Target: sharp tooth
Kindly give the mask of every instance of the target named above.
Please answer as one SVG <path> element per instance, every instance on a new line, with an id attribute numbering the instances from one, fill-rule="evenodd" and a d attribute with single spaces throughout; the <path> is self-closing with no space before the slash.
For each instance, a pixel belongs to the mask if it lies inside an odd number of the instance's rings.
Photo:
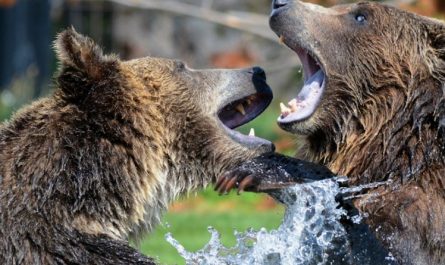
<path id="1" fill-rule="evenodd" d="M 279 42 L 280 44 L 284 44 L 284 37 L 282 34 L 279 38 Z"/>
<path id="2" fill-rule="evenodd" d="M 282 113 L 287 112 L 291 111 L 290 110 L 284 103 L 280 103 L 280 108 Z"/>
<path id="3" fill-rule="evenodd" d="M 246 113 L 243 105 L 242 104 L 238 104 L 235 108 L 238 112 L 240 112 L 243 116 L 247 114 Z"/>
<path id="4" fill-rule="evenodd" d="M 252 100 L 251 99 L 247 99 L 246 102 L 249 107 L 252 103 Z"/>
<path id="5" fill-rule="evenodd" d="M 295 112 L 296 111 L 298 106 L 297 105 L 298 101 L 297 103 L 297 99 L 295 99 L 291 100 L 288 104 L 289 105 L 292 112 Z"/>
<path id="6" fill-rule="evenodd" d="M 250 137 L 255 137 L 255 132 L 254 128 L 251 128 L 249 134 Z"/>
<path id="7" fill-rule="evenodd" d="M 292 109 L 290 109 L 282 103 L 280 103 L 281 112 L 281 116 L 284 118 L 290 114 L 291 110 Z"/>

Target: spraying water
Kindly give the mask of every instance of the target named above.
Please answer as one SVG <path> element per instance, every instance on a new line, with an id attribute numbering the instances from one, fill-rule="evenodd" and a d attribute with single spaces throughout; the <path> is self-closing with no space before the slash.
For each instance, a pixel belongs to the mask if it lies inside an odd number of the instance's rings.
<path id="1" fill-rule="evenodd" d="M 345 213 L 335 200 L 335 196 L 339 193 L 340 189 L 337 183 L 331 179 L 293 186 L 270 194 L 286 205 L 286 209 L 283 221 L 278 229 L 269 231 L 262 229 L 258 231 L 250 230 L 241 233 L 235 232 L 237 242 L 234 247 L 226 247 L 221 244 L 219 232 L 210 227 L 211 238 L 208 244 L 202 249 L 196 252 L 189 252 L 170 234 L 166 234 L 167 241 L 175 247 L 188 265 L 242 264 L 275 265 L 281 265 L 302 264 L 306 265 L 317 264 L 349 264 L 350 257 L 348 241 L 344 227 L 340 223 L 340 219 Z"/>

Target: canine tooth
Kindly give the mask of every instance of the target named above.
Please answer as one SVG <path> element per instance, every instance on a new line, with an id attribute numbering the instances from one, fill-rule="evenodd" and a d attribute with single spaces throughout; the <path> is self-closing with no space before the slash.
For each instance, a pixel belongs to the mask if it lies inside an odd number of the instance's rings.
<path id="1" fill-rule="evenodd" d="M 280 44 L 284 44 L 284 37 L 282 34 L 279 38 L 279 42 Z"/>
<path id="2" fill-rule="evenodd" d="M 247 105 L 250 106 L 252 104 L 252 100 L 248 98 L 246 101 Z"/>
<path id="3" fill-rule="evenodd" d="M 239 104 L 234 108 L 243 115 L 246 115 L 246 113 L 243 105 L 241 104 Z"/>
<path id="4" fill-rule="evenodd" d="M 284 103 L 280 103 L 280 106 L 281 112 L 285 112 L 290 110 Z"/>
<path id="5" fill-rule="evenodd" d="M 282 103 L 280 103 L 281 114 L 283 118 L 287 116 L 288 116 L 291 111 L 291 109 L 290 109 Z"/>
<path id="6" fill-rule="evenodd" d="M 298 104 L 297 99 L 295 99 L 291 100 L 288 104 L 289 105 L 292 112 L 296 111 L 298 106 Z"/>
<path id="7" fill-rule="evenodd" d="M 254 128 L 251 128 L 248 136 L 255 137 L 255 132 Z"/>

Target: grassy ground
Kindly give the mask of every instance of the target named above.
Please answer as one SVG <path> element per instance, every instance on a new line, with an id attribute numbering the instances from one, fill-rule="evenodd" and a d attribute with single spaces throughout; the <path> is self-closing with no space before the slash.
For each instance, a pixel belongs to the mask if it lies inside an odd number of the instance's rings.
<path id="1" fill-rule="evenodd" d="M 163 220 L 163 225 L 161 225 L 142 242 L 139 247 L 143 253 L 153 257 L 157 257 L 162 264 L 185 264 L 183 260 L 178 254 L 176 250 L 165 239 L 165 234 L 171 232 L 175 238 L 189 251 L 195 251 L 202 248 L 209 241 L 210 237 L 207 227 L 211 226 L 217 229 L 220 233 L 223 244 L 227 246 L 233 246 L 235 243 L 234 231 L 244 231 L 248 228 L 260 229 L 262 227 L 269 229 L 276 228 L 280 224 L 283 214 L 283 210 L 282 206 L 278 205 L 266 195 L 262 195 L 250 193 L 245 193 L 239 196 L 233 192 L 227 196 L 219 196 L 209 188 L 195 197 L 180 201 L 172 206 L 172 208 Z"/>

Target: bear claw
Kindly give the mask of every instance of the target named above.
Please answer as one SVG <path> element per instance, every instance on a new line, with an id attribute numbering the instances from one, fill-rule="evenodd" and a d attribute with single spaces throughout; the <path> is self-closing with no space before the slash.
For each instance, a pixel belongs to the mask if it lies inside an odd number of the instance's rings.
<path id="1" fill-rule="evenodd" d="M 291 185 L 330 178 L 334 176 L 328 169 L 323 166 L 285 156 L 275 153 L 267 153 L 253 159 L 246 161 L 237 167 L 223 174 L 217 181 L 214 188 L 220 195 L 227 194 L 233 189 L 237 188 L 237 194 L 240 194 L 244 191 L 263 192 L 267 192 L 287 187 Z"/>

